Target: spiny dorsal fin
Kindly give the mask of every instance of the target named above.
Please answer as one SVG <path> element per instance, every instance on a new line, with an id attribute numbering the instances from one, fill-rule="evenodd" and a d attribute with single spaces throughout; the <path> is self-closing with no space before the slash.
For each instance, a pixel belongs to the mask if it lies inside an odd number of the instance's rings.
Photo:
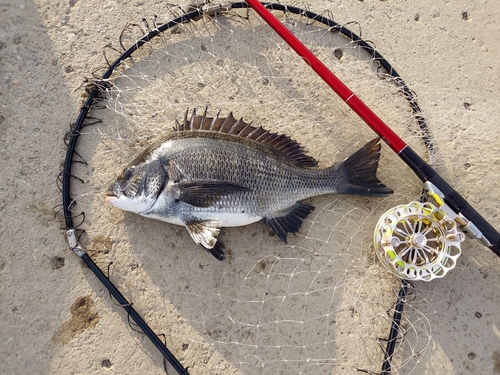
<path id="1" fill-rule="evenodd" d="M 260 127 L 257 128 L 251 125 L 252 123 L 247 123 L 241 118 L 238 120 L 234 117 L 232 112 L 226 117 L 219 117 L 220 111 L 213 117 L 207 117 L 207 107 L 202 116 L 196 115 L 196 109 L 193 110 L 190 117 L 187 109 L 182 124 L 176 120 L 176 126 L 175 130 L 180 132 L 185 131 L 203 131 L 218 132 L 232 135 L 237 137 L 254 141 L 268 146 L 278 151 L 301 166 L 308 167 L 317 167 L 318 163 L 313 157 L 309 156 L 303 148 L 295 141 L 285 135 L 272 133 Z"/>

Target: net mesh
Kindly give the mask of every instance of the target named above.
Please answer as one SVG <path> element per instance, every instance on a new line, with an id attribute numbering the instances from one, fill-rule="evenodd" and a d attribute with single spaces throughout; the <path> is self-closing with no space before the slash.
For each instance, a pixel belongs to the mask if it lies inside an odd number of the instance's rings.
<path id="1" fill-rule="evenodd" d="M 377 263 L 372 244 L 374 226 L 381 215 L 393 206 L 420 198 L 421 183 L 399 158 L 383 144 L 378 178 L 396 192 L 388 198 L 376 199 L 351 196 L 321 196 L 309 201 L 316 207 L 296 235 L 283 245 L 264 223 L 224 230 L 227 259 L 221 263 L 195 245 L 184 228 L 145 218 L 103 204 L 105 189 L 133 157 L 160 135 L 172 131 L 175 119 L 181 120 L 187 108 L 208 109 L 209 115 L 232 113 L 270 131 L 287 134 L 304 146 L 323 168 L 342 160 L 374 137 L 372 131 L 319 79 L 289 47 L 251 10 L 232 10 L 171 28 L 140 48 L 132 57 L 124 61 L 109 80 L 111 85 L 99 107 L 90 114 L 103 122 L 83 128 L 77 151 L 88 165 L 74 164 L 75 174 L 86 183 L 73 182 L 74 213 L 86 212 L 80 241 L 100 267 L 109 267 L 110 277 L 155 331 L 165 333 L 169 347 L 193 374 L 220 373 L 299 374 L 379 372 L 400 283 Z M 327 66 L 420 155 L 433 162 L 445 178 L 458 182 L 457 189 L 467 195 L 471 186 L 477 187 L 489 169 L 479 167 L 497 162 L 491 153 L 473 161 L 471 149 L 488 141 L 480 129 L 468 127 L 471 105 L 454 108 L 454 128 L 446 126 L 451 114 L 435 111 L 430 120 L 435 152 L 428 156 L 418 124 L 397 83 L 372 57 L 340 33 L 303 16 L 274 11 L 275 15 Z M 419 283 L 410 287 L 393 364 L 393 373 L 412 373 L 430 344 L 438 319 L 438 314 L 455 279 L 469 276 L 467 255 L 462 257 L 454 276 L 431 285 Z M 119 38 L 126 47 L 141 37 L 146 26 L 129 25 Z M 491 192 L 484 186 L 479 194 L 471 194 L 471 203 L 481 203 Z M 178 8 L 173 8 L 155 20 L 158 24 L 172 18 Z M 498 207 L 485 207 L 484 216 L 498 218 Z M 459 179 L 464 169 L 478 172 Z M 108 61 L 118 57 L 108 49 Z M 352 23 L 349 27 L 356 32 L 359 26 Z M 424 105 L 433 104 L 427 97 Z"/>

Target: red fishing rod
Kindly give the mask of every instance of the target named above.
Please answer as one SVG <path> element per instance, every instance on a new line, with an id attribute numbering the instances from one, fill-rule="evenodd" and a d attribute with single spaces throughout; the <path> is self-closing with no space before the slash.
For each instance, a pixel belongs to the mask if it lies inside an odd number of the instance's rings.
<path id="1" fill-rule="evenodd" d="M 487 221 L 428 164 L 421 158 L 341 81 L 295 36 L 262 4 L 256 0 L 245 0 L 277 33 L 338 95 L 341 99 L 383 139 L 417 175 L 424 183 L 424 193 L 430 200 L 447 213 L 449 217 L 457 223 L 461 231 L 470 237 L 478 239 L 482 244 L 489 248 L 500 257 L 500 233 Z"/>

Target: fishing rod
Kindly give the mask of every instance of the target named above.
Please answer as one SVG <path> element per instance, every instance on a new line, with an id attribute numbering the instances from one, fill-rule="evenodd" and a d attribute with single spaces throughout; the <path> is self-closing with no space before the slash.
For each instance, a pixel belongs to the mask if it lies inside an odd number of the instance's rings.
<path id="1" fill-rule="evenodd" d="M 415 173 L 424 183 L 430 197 L 441 207 L 459 224 L 461 231 L 478 240 L 500 257 L 500 233 L 487 221 L 455 190 L 429 165 L 420 157 L 387 125 L 372 111 L 339 79 L 294 35 L 261 3 L 256 0 L 245 0 L 289 45 L 339 96 L 342 100 L 382 138 Z M 272 5 L 268 6 L 272 9 Z"/>

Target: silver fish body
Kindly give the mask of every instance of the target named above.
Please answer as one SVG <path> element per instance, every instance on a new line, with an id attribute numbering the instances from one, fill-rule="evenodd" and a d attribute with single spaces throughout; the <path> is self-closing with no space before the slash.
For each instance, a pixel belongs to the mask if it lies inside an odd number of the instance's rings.
<path id="1" fill-rule="evenodd" d="M 318 169 L 316 160 L 306 154 L 303 148 L 285 135 L 274 134 L 235 118 L 230 114 L 227 118 L 198 116 L 194 112 L 189 121 L 185 116 L 183 124 L 177 123 L 176 131 L 162 138 L 149 147 L 134 160 L 111 186 L 108 192 L 106 201 L 119 208 L 146 216 L 186 227 L 192 238 L 219 259 L 224 259 L 223 245 L 216 240 L 221 227 L 242 226 L 264 219 L 285 243 L 287 234 L 298 232 L 304 218 L 315 208 L 300 201 L 308 198 L 325 194 L 354 194 L 378 197 L 386 196 L 392 192 L 375 177 L 381 146 L 376 138 L 343 162 L 326 169 Z"/>

